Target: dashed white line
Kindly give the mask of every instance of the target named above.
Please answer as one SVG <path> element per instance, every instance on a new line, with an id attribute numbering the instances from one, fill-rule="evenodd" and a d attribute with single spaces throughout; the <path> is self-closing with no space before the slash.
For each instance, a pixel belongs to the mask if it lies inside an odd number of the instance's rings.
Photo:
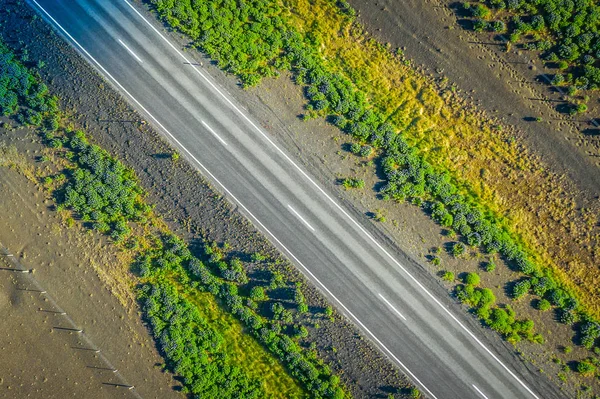
<path id="1" fill-rule="evenodd" d="M 195 71 L 234 109 L 272 145 L 289 162 L 310 182 L 372 242 L 418 286 L 424 292 L 440 307 L 475 341 L 525 389 L 535 398 L 540 398 L 505 365 L 432 294 L 413 276 L 380 244 L 315 182 L 257 126 L 203 74 L 181 54 L 173 44 L 168 40 L 143 16 L 126 0 L 122 0 L 183 59 L 190 64 Z M 296 261 L 298 265 L 304 269 L 347 313 L 352 318 L 371 336 L 376 343 L 406 371 L 408 375 L 427 392 L 432 398 L 436 399 L 435 395 L 371 332 L 319 279 L 307 268 L 300 261 L 292 252 L 288 249 L 221 183 L 150 113 L 96 60 L 35 0 L 31 0 L 83 51 L 101 70 L 149 116 L 153 119 L 158 126 L 169 135 L 174 142 L 180 147 L 229 195 L 253 219 L 261 226 L 268 235 Z"/>
<path id="2" fill-rule="evenodd" d="M 380 292 L 378 295 L 396 314 L 404 320 L 406 321 L 407 319 L 391 304 Z"/>
<path id="3" fill-rule="evenodd" d="M 214 84 L 199 70 L 167 39 L 134 7 L 127 0 L 123 0 L 138 16 L 180 56 L 183 60 L 191 65 L 195 72 L 199 74 L 229 105 L 258 132 L 289 162 L 348 219 L 398 267 L 428 296 L 451 318 L 457 323 L 460 328 L 464 331 L 526 390 L 535 398 L 540 398 L 520 379 L 490 350 L 468 329 L 432 294 L 411 274 L 380 244 L 355 220 L 312 179 L 283 151 L 227 97 L 221 91 L 218 87 Z"/>
<path id="4" fill-rule="evenodd" d="M 347 315 L 353 319 L 375 342 L 381 348 L 402 368 L 415 383 L 422 387 L 432 399 L 438 399 L 397 357 L 394 353 L 385 346 L 344 304 L 281 242 L 258 218 L 257 218 L 188 150 L 166 128 L 133 96 L 80 44 L 35 0 L 30 0 L 38 6 L 43 12 L 84 54 L 134 102 L 139 106 L 141 110 L 145 113 L 181 148 L 198 164 L 200 168 L 232 198 L 232 200 L 239 204 L 240 208 L 264 230 L 297 264 L 345 311 Z M 162 37 L 158 31 L 134 8 L 126 1 L 125 2 Z M 174 47 L 167 41 L 171 47 Z"/>
<path id="5" fill-rule="evenodd" d="M 201 123 L 217 138 L 223 145 L 227 146 L 227 143 L 211 128 L 207 123 L 202 120 Z"/>
<path id="6" fill-rule="evenodd" d="M 290 205 L 288 204 L 289 209 L 305 224 L 308 228 L 314 232 L 315 230 L 297 211 Z"/>
<path id="7" fill-rule="evenodd" d="M 475 390 L 483 397 L 481 398 L 488 399 L 488 397 L 484 394 L 483 393 L 477 386 L 473 385 L 472 385 Z"/>
<path id="8" fill-rule="evenodd" d="M 127 46 L 124 42 L 119 39 L 118 40 L 123 47 L 134 57 L 136 58 L 138 62 L 143 63 L 143 61 Z"/>

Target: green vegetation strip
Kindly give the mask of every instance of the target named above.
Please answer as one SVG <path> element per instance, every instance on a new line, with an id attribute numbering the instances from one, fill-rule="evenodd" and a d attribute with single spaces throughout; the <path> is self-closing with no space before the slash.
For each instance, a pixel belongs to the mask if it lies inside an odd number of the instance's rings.
<path id="1" fill-rule="evenodd" d="M 338 379 L 317 355 L 315 349 L 305 350 L 298 341 L 307 339 L 309 331 L 298 323 L 298 317 L 307 312 L 308 308 L 300 285 L 293 288 L 293 307 L 286 301 L 268 299 L 269 290 L 290 290 L 281 272 L 272 271 L 268 287 L 251 286 L 240 261 L 236 259 L 226 261 L 222 249 L 208 243 L 204 249 L 204 262 L 192 256 L 186 244 L 166 230 L 144 201 L 144 194 L 133 172 L 96 145 L 90 144 L 84 133 L 62 127 L 56 97 L 51 97 L 37 75 L 18 62 L 6 46 L 0 43 L 0 90 L 3 94 L 0 111 L 5 116 L 12 116 L 23 125 L 41 128 L 44 143 L 51 149 L 60 172 L 44 181 L 54 188 L 53 193 L 60 209 L 68 210 L 88 227 L 110 236 L 113 241 L 138 254 L 132 267 L 141 278 L 137 293 L 141 308 L 168 370 L 180 377 L 185 391 L 197 398 L 252 398 L 275 397 L 298 398 L 348 398 Z M 256 340 L 252 340 L 236 325 L 223 325 L 228 317 L 218 315 L 227 308 Z M 294 379 L 289 376 L 279 362 L 271 360 L 263 353 L 265 348 L 282 362 Z M 253 260 L 260 263 L 265 260 L 261 254 L 254 254 Z M 39 161 L 49 161 L 45 155 Z M 215 298 L 221 305 L 215 307 Z"/>
<path id="2" fill-rule="evenodd" d="M 588 326 L 599 326 L 566 290 L 554 278 L 550 270 L 535 262 L 531 252 L 522 245 L 522 241 L 506 228 L 504 219 L 486 207 L 475 193 L 460 187 L 450 172 L 441 167 L 432 165 L 404 138 L 403 131 L 414 126 L 390 123 L 403 119 L 404 115 L 391 115 L 370 104 L 364 91 L 359 89 L 348 76 L 358 76 L 361 72 L 350 70 L 341 72 L 322 57 L 318 32 L 304 32 L 296 30 L 291 22 L 294 9 L 274 0 L 252 0 L 244 2 L 243 8 L 234 0 L 211 0 L 198 4 L 190 0 L 150 0 L 160 15 L 173 27 L 188 35 L 196 46 L 216 60 L 221 68 L 237 75 L 246 87 L 258 84 L 261 78 L 276 75 L 281 71 L 291 71 L 297 84 L 302 86 L 308 100 L 307 117 L 322 116 L 356 140 L 358 145 L 352 149 L 360 154 L 362 146 L 368 146 L 364 151 L 376 151 L 380 154 L 386 181 L 380 193 L 383 199 L 399 201 L 409 200 L 422 205 L 436 222 L 459 233 L 468 245 L 479 248 L 490 254 L 498 253 L 516 270 L 529 277 L 531 292 L 547 300 L 561 312 L 577 312 L 577 318 L 584 322 L 577 324 L 577 341 L 597 343 L 599 330 Z M 460 298 L 478 308 L 478 314 L 486 324 L 502 333 L 507 338 L 515 342 L 522 335 L 540 343 L 541 337 L 533 335 L 530 320 L 524 326 L 515 321 L 510 310 L 491 306 L 489 296 L 467 285 Z M 349 24 L 355 12 L 342 0 L 338 12 L 347 14 Z M 342 183 L 348 187 L 361 187 L 360 180 L 346 179 Z M 483 303 L 472 296 L 486 295 Z M 548 289 L 536 288 L 541 284 Z"/>
<path id="3" fill-rule="evenodd" d="M 472 27 L 476 32 L 487 31 L 505 33 L 510 43 L 522 43 L 524 50 L 539 51 L 543 59 L 551 66 L 556 67 L 561 71 L 553 76 L 552 84 L 568 86 L 569 95 L 574 95 L 579 90 L 597 90 L 600 86 L 600 6 L 593 0 L 566 1 L 562 0 L 481 0 L 477 3 L 465 2 L 462 8 L 467 15 L 471 17 Z M 584 104 L 572 105 L 571 113 L 584 112 L 587 108 Z"/>

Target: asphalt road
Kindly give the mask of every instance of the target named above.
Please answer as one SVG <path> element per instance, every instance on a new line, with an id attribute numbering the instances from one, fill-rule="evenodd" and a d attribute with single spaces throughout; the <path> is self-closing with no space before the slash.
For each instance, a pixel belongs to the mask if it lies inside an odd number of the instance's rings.
<path id="1" fill-rule="evenodd" d="M 470 331 L 465 326 L 467 315 L 448 308 L 452 301 L 444 294 L 435 294 L 413 275 L 419 271 L 412 265 L 404 266 L 395 259 L 400 255 L 395 249 L 379 243 L 361 224 L 367 222 L 353 219 L 334 197 L 312 180 L 293 159 L 259 128 L 229 96 L 216 86 L 202 68 L 168 41 L 159 24 L 125 0 L 29 0 L 31 5 L 47 20 L 110 82 L 193 163 L 278 247 L 331 299 L 333 304 L 348 317 L 431 398 L 541 398 L 558 397 L 544 381 L 525 371 L 506 353 L 497 354 L 482 343 L 481 331 Z"/>

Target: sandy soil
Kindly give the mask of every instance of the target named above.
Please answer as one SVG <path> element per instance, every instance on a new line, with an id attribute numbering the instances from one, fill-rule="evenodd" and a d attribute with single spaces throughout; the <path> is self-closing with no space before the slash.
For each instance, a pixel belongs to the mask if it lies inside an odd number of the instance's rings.
<path id="1" fill-rule="evenodd" d="M 25 275 L 12 271 L 16 267 L 4 256 L 0 256 L 0 269 L 3 277 L 0 281 L 0 316 L 3 320 L 3 332 L 0 336 L 0 347 L 4 354 L 0 382 L 0 398 L 66 398 L 70 397 L 103 398 L 134 398 L 133 392 L 124 388 L 118 389 L 108 384 L 123 384 L 122 380 L 109 370 L 102 370 L 109 367 L 99 361 L 97 354 L 81 340 L 80 334 L 65 330 L 57 330 L 53 327 L 71 327 L 65 318 L 48 303 L 47 296 L 36 291 L 37 287 L 33 286 L 29 275 Z"/>
<path id="2" fill-rule="evenodd" d="M 137 398 L 182 398 L 180 394 L 170 388 L 177 383 L 154 365 L 162 362 L 132 303 L 131 290 L 123 276 L 123 265 L 113 247 L 107 245 L 105 239 L 77 227 L 61 228 L 61 217 L 51 210 L 51 204 L 40 189 L 19 171 L 0 166 L 0 216 L 0 245 L 6 247 L 15 257 L 0 256 L 0 273 L 5 273 L 0 283 L 0 316 L 3 320 L 0 337 L 3 359 L 0 363 L 0 397 L 13 398 L 83 398 Z M 0 138 L 3 142 L 19 136 L 17 132 L 0 130 Z M 15 273 L 4 268 L 34 269 L 32 274 Z M 68 329 L 83 329 L 82 335 Z M 7 262 L 12 259 L 20 261 L 20 265 Z M 121 386 L 135 385 L 132 391 Z M 21 145 L 31 142 L 23 139 Z M 33 157 L 35 149 L 29 146 Z"/>
<path id="3" fill-rule="evenodd" d="M 538 75 L 551 72 L 532 54 L 513 47 L 510 53 L 504 53 L 504 46 L 493 41 L 491 36 L 476 36 L 460 27 L 456 15 L 448 6 L 458 3 L 450 0 L 350 0 L 351 5 L 359 11 L 359 20 L 372 35 L 382 42 L 391 44 L 392 48 L 401 48 L 407 57 L 426 73 L 439 78 L 447 77 L 473 105 L 486 111 L 490 117 L 515 128 L 516 135 L 557 174 L 566 175 L 578 190 L 580 204 L 597 199 L 600 192 L 600 134 L 580 132 L 588 127 L 589 117 L 581 116 L 572 121 L 555 110 L 560 94 L 551 92 L 547 85 L 535 80 Z M 544 122 L 533 122 L 538 116 L 543 118 Z"/>

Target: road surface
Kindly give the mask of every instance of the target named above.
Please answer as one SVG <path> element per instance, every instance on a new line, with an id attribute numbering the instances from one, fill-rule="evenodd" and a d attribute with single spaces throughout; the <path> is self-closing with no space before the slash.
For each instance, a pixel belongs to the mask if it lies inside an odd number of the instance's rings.
<path id="1" fill-rule="evenodd" d="M 415 274 L 419 271 L 413 266 L 397 262 L 398 251 L 378 242 L 361 223 L 367 222 L 354 219 L 327 190 L 319 186 L 275 141 L 265 134 L 225 92 L 214 84 L 203 68 L 172 44 L 156 20 L 127 0 L 29 0 L 30 4 L 162 133 L 220 190 L 279 248 L 325 293 L 336 307 L 349 318 L 430 398 L 548 398 L 554 396 L 553 391 L 543 380 L 527 372 L 504 353 L 501 357 L 482 342 L 481 331 L 467 329 L 464 312 L 448 309 L 452 301 L 443 293 L 433 294 Z"/>

